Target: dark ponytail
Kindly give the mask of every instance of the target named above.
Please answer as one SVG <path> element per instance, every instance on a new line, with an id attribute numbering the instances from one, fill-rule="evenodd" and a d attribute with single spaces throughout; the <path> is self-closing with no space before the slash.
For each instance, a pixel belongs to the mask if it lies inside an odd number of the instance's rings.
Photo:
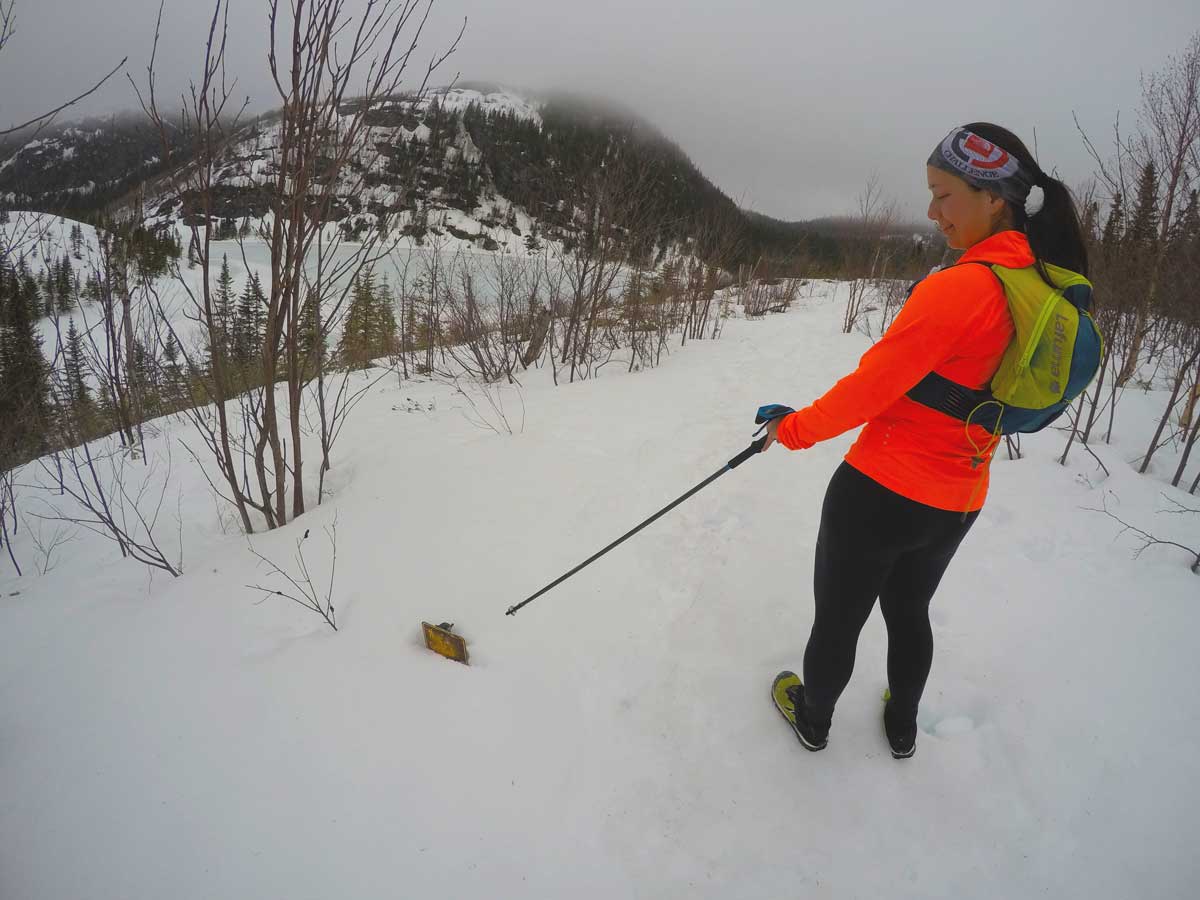
<path id="1" fill-rule="evenodd" d="M 1044 205 L 1033 216 L 1027 216 L 1024 206 L 1010 201 L 1008 205 L 1016 229 L 1025 233 L 1038 264 L 1039 271 L 1047 282 L 1051 283 L 1041 263 L 1047 262 L 1087 276 L 1089 268 L 1087 250 L 1079 215 L 1071 192 L 1063 182 L 1044 173 L 1023 142 L 1011 131 L 991 123 L 977 122 L 962 126 L 1017 157 L 1023 165 L 1037 176 L 1037 184 L 1044 191 Z"/>

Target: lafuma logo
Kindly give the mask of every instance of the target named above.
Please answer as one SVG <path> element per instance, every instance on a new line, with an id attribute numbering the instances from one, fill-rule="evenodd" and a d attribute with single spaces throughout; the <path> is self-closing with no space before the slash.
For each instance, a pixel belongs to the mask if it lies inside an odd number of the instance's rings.
<path id="1" fill-rule="evenodd" d="M 1050 390 L 1058 395 L 1062 393 L 1061 381 L 1064 355 L 1067 338 L 1067 318 L 1060 313 L 1056 313 L 1055 317 L 1051 351 L 1050 371 L 1051 377 Z"/>

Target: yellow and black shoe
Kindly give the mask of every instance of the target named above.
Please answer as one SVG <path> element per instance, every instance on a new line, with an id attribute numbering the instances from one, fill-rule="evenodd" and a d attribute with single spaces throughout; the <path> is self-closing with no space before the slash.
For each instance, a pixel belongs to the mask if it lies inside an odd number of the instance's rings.
<path id="1" fill-rule="evenodd" d="M 772 687 L 772 698 L 777 708 L 789 724 L 805 748 L 815 752 L 825 748 L 828 741 L 828 726 L 822 727 L 814 726 L 807 717 L 804 701 L 804 689 L 799 676 L 789 671 L 783 671 L 775 677 Z"/>
<path id="2" fill-rule="evenodd" d="M 890 746 L 893 759 L 906 759 L 912 757 L 915 753 L 917 730 L 915 714 L 903 715 L 893 706 L 890 689 L 884 692 L 885 706 L 883 716 L 884 730 Z"/>

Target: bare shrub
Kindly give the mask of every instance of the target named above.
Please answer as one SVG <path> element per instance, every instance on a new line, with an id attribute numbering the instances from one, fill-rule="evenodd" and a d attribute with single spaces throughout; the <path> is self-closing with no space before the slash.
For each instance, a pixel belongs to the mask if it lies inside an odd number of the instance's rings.
<path id="1" fill-rule="evenodd" d="M 295 562 L 296 572 L 294 576 L 272 560 L 256 551 L 247 538 L 250 551 L 260 562 L 268 567 L 270 574 L 284 580 L 287 584 L 286 589 L 273 588 L 255 584 L 246 586 L 264 595 L 260 603 L 272 596 L 285 598 L 319 615 L 333 631 L 337 632 L 336 609 L 332 599 L 336 573 L 337 539 L 337 521 L 336 514 L 332 525 L 324 529 L 330 545 L 329 582 L 323 595 L 315 585 L 304 555 L 303 545 L 310 535 L 310 529 L 306 529 L 303 535 L 296 543 Z"/>
<path id="2" fill-rule="evenodd" d="M 148 462 L 131 473 L 130 462 L 132 455 L 126 448 L 117 447 L 96 451 L 88 442 L 79 446 L 57 451 L 37 461 L 41 491 L 37 498 L 45 512 L 29 514 L 39 520 L 65 523 L 85 529 L 117 544 L 122 556 L 177 577 L 182 571 L 182 542 L 175 557 L 170 559 L 161 546 L 156 530 L 171 479 L 172 465 L 170 452 L 166 456 L 166 471 L 159 477 L 157 461 Z M 75 501 L 72 506 L 65 498 Z"/>

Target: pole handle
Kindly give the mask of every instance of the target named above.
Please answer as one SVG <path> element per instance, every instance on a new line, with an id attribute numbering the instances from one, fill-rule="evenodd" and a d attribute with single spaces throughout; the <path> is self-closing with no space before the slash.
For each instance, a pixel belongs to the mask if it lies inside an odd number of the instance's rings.
<path id="1" fill-rule="evenodd" d="M 748 447 L 736 456 L 730 460 L 727 464 L 728 469 L 734 469 L 753 456 L 761 452 L 767 439 L 766 434 L 764 436 L 756 440 Z"/>

